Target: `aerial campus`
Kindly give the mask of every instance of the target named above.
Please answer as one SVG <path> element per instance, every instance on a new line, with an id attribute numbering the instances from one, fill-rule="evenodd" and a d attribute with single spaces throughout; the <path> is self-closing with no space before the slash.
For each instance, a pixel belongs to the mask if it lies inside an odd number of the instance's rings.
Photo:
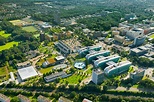
<path id="1" fill-rule="evenodd" d="M 0 102 L 154 102 L 154 42 L 154 8 L 150 0 L 135 0 L 137 1 L 129 0 L 123 0 L 122 2 L 119 0 L 83 0 L 79 1 L 75 0 L 70 0 L 66 1 L 60 0 L 28 0 L 30 1 L 22 0 L 7 0 L 9 1 L 2 0 L 0 3 L 1 8 L 0 11 Z"/>

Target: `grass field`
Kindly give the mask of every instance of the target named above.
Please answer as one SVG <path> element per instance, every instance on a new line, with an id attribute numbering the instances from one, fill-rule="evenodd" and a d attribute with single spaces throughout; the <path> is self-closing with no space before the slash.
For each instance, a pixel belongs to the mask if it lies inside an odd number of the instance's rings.
<path id="1" fill-rule="evenodd" d="M 5 31 L 0 31 L 0 36 L 5 37 L 3 38 L 7 38 L 12 35 L 10 34 L 6 34 Z"/>
<path id="2" fill-rule="evenodd" d="M 154 39 L 154 34 L 153 34 L 149 36 L 151 37 L 150 38 Z"/>
<path id="3" fill-rule="evenodd" d="M 63 80 L 61 83 L 65 83 L 68 82 L 70 84 L 79 84 L 82 80 L 86 78 L 86 76 L 81 74 L 76 73 L 71 76 Z"/>
<path id="4" fill-rule="evenodd" d="M 44 74 L 50 72 L 53 67 L 49 67 L 47 68 L 43 68 L 39 70 L 42 74 Z"/>
<path id="5" fill-rule="evenodd" d="M 14 44 L 17 46 L 19 42 L 13 41 L 11 42 L 10 42 L 4 45 L 0 46 L 0 51 L 11 48 L 11 46 L 12 48 Z"/>
<path id="6" fill-rule="evenodd" d="M 0 67 L 0 76 L 3 75 L 7 74 L 6 73 L 6 71 L 5 67 Z"/>
<path id="7" fill-rule="evenodd" d="M 18 20 L 11 20 L 13 21 L 9 21 L 14 25 L 16 25 L 20 26 L 26 23 L 24 22 L 26 21 Z"/>
<path id="8" fill-rule="evenodd" d="M 33 26 L 25 26 L 27 27 L 22 27 L 22 29 L 28 32 L 36 32 L 38 30 Z"/>

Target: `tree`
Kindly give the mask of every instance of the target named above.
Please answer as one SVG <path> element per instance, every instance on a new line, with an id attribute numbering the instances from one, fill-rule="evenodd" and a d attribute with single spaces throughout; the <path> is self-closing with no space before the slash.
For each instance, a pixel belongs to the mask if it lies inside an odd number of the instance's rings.
<path id="1" fill-rule="evenodd" d="M 108 89 L 108 86 L 106 85 L 103 86 L 103 90 L 105 93 Z"/>

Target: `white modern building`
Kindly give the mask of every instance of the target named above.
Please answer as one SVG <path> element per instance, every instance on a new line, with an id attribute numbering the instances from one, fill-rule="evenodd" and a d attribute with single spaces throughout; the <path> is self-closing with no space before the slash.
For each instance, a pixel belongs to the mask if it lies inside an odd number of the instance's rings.
<path id="1" fill-rule="evenodd" d="M 105 75 L 110 76 L 115 76 L 120 74 L 126 71 L 128 71 L 132 63 L 128 61 L 124 61 L 122 62 L 117 63 L 113 64 L 112 64 L 105 68 L 104 71 Z"/>
<path id="2" fill-rule="evenodd" d="M 98 59 L 99 60 L 94 61 L 94 65 L 96 68 L 99 67 L 105 67 L 106 63 L 110 61 L 117 62 L 119 62 L 117 61 L 121 58 L 120 57 L 119 55 L 110 55 L 112 56 L 102 57 Z"/>
<path id="3" fill-rule="evenodd" d="M 30 78 L 38 75 L 38 74 L 34 68 L 33 66 L 28 66 L 30 67 L 21 68 L 23 69 L 18 69 L 18 73 L 22 81 L 26 80 Z"/>
<path id="4" fill-rule="evenodd" d="M 127 31 L 126 35 L 130 40 L 134 40 L 135 38 L 140 36 L 144 36 L 144 30 L 140 28 L 136 28 L 132 29 L 128 31 Z"/>
<path id="5" fill-rule="evenodd" d="M 110 53 L 110 51 L 106 50 L 108 51 L 94 51 L 86 55 L 86 58 L 89 63 L 93 61 L 94 60 L 96 60 L 98 56 L 108 56 Z"/>

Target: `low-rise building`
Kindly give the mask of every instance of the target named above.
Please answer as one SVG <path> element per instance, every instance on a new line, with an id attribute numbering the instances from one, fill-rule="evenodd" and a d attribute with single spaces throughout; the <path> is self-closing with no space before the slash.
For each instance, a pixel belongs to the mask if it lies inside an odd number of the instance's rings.
<path id="1" fill-rule="evenodd" d="M 112 31 L 112 35 L 119 35 L 120 33 L 120 31 Z"/>
<path id="2" fill-rule="evenodd" d="M 37 98 L 37 101 L 40 102 L 53 102 L 51 100 L 41 95 L 40 94 Z"/>
<path id="3" fill-rule="evenodd" d="M 28 66 L 30 67 L 21 68 L 23 69 L 18 69 L 18 73 L 22 81 L 26 80 L 30 78 L 38 75 L 38 74 L 33 66 Z"/>
<path id="4" fill-rule="evenodd" d="M 64 72 L 62 71 L 63 72 L 54 73 L 48 76 L 44 77 L 44 79 L 46 82 L 50 82 L 55 80 L 59 78 L 64 78 L 70 76 L 68 75 Z"/>
<path id="5" fill-rule="evenodd" d="M 5 95 L 0 93 L 0 102 L 10 102 L 10 101 L 9 97 L 5 96 Z"/>
<path id="6" fill-rule="evenodd" d="M 130 74 L 130 78 L 133 79 L 134 82 L 141 80 L 142 78 L 146 76 L 147 77 L 152 77 L 153 73 L 153 69 L 151 68 L 147 68 L 149 69 L 141 69 L 137 70 L 134 72 Z"/>
<path id="7" fill-rule="evenodd" d="M 141 46 L 136 48 L 130 49 L 130 54 L 133 55 L 141 56 L 147 53 L 148 53 L 149 50 L 150 49 L 144 46 Z"/>
<path id="8" fill-rule="evenodd" d="M 25 96 L 24 96 L 20 94 L 16 97 L 18 97 L 20 102 L 31 102 L 30 99 Z"/>
<path id="9" fill-rule="evenodd" d="M 84 98 L 82 102 L 93 102 L 91 100 Z"/>
<path id="10" fill-rule="evenodd" d="M 115 35 L 114 38 L 115 41 L 118 42 L 119 42 L 123 44 L 124 40 L 125 42 L 125 37 L 117 35 Z"/>
<path id="11" fill-rule="evenodd" d="M 55 56 L 56 63 L 63 63 L 63 62 L 65 59 L 65 57 L 63 56 L 57 56 L 56 58 Z"/>
<path id="12" fill-rule="evenodd" d="M 102 83 L 104 78 L 104 74 L 102 70 L 100 69 L 94 69 L 92 72 L 92 82 L 96 84 L 101 84 Z"/>
<path id="13" fill-rule="evenodd" d="M 68 67 L 68 65 L 66 64 L 61 64 L 54 66 L 53 69 L 54 70 L 64 69 Z"/>
<path id="14" fill-rule="evenodd" d="M 58 102 L 74 102 L 66 98 L 61 96 L 58 100 Z"/>
<path id="15" fill-rule="evenodd" d="M 47 59 L 42 65 L 42 67 L 47 67 L 53 65 L 55 65 L 56 62 L 54 58 L 49 58 L 51 59 Z"/>

